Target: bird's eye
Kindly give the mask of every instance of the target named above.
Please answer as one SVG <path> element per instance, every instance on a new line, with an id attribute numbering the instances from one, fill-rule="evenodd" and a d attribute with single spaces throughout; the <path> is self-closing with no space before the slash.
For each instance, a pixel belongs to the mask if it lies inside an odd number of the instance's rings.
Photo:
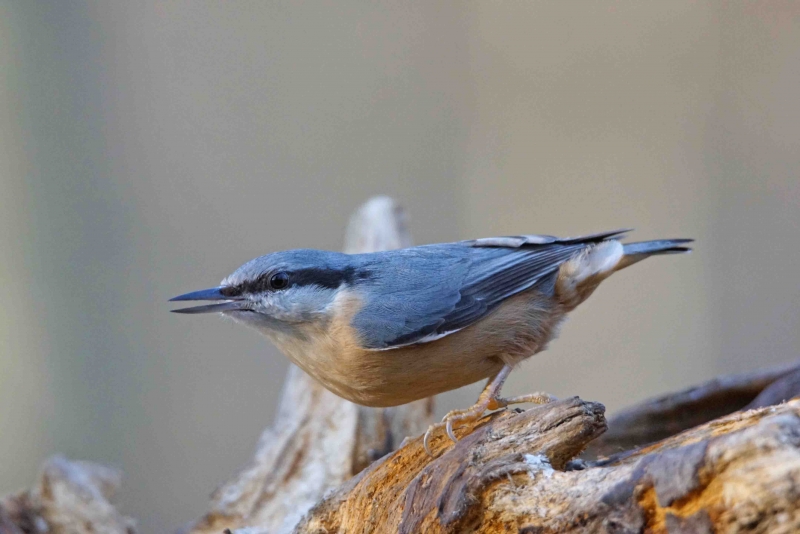
<path id="1" fill-rule="evenodd" d="M 289 283 L 289 275 L 285 272 L 279 272 L 270 277 L 270 287 L 275 290 L 279 290 L 283 289 L 287 287 Z"/>

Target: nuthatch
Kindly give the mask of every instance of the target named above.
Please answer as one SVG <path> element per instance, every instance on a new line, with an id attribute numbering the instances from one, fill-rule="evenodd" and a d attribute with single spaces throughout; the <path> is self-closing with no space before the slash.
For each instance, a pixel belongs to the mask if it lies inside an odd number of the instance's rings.
<path id="1" fill-rule="evenodd" d="M 628 229 L 573 238 L 532 235 L 489 238 L 365 254 L 348 254 L 314 250 L 292 250 L 268 254 L 245 263 L 215 287 L 178 296 L 171 301 L 216 301 L 208 304 L 172 311 L 191 314 L 219 312 L 264 334 L 297 365 L 337 395 L 361 405 L 380 407 L 400 405 L 489 378 L 474 407 L 453 411 L 427 431 L 424 442 L 427 451 L 431 432 L 444 425 L 451 440 L 456 441 L 452 426 L 480 418 L 485 411 L 523 402 L 547 403 L 552 398 L 543 392 L 514 398 L 500 398 L 501 387 L 515 365 L 546 348 L 566 314 L 586 299 L 607 276 L 652 255 L 688 252 L 688 238 L 622 244 L 619 240 Z"/>

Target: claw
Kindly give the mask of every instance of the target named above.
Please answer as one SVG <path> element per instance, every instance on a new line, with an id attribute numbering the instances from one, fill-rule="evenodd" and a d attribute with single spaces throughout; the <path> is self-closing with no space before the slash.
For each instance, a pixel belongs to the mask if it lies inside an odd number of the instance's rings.
<path id="1" fill-rule="evenodd" d="M 446 428 L 446 432 L 449 438 L 455 443 L 459 440 L 458 439 L 455 435 L 453 428 L 453 419 L 448 419 L 445 426 Z"/>
<path id="2" fill-rule="evenodd" d="M 453 410 L 444 416 L 442 422 L 431 425 L 427 430 L 423 439 L 423 445 L 426 452 L 429 456 L 434 457 L 429 443 L 434 432 L 440 428 L 444 427 L 447 435 L 453 443 L 458 442 L 458 437 L 455 435 L 454 428 L 456 424 L 466 421 L 475 421 L 486 411 L 485 402 L 480 402 L 470 408 L 465 410 Z"/>
<path id="3" fill-rule="evenodd" d="M 442 423 L 437 423 L 430 426 L 427 430 L 424 436 L 423 441 L 424 450 L 430 457 L 434 458 L 435 456 L 432 451 L 430 447 L 430 440 L 435 430 L 442 426 Z"/>

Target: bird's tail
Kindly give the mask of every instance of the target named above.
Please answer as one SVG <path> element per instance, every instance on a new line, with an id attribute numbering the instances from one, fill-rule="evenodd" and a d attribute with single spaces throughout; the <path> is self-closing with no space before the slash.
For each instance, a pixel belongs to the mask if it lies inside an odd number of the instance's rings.
<path id="1" fill-rule="evenodd" d="M 616 270 L 624 268 L 653 255 L 672 254 L 687 253 L 692 249 L 684 245 L 693 241 L 693 239 L 667 239 L 663 240 L 656 240 L 622 244 L 624 256 L 617 265 Z"/>
<path id="2" fill-rule="evenodd" d="M 603 280 L 615 272 L 640 261 L 652 255 L 680 253 L 689 252 L 689 248 L 684 245 L 692 239 L 681 239 L 659 240 L 622 244 L 616 239 L 609 239 L 588 247 L 582 252 L 560 266 L 556 285 L 556 293 L 560 301 L 569 311 L 585 300 Z"/>

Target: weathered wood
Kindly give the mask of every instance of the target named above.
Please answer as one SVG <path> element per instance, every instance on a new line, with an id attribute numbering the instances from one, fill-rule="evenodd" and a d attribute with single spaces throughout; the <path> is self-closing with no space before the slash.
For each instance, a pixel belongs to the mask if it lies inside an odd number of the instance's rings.
<path id="1" fill-rule="evenodd" d="M 120 485 L 121 475 L 119 471 L 100 465 L 87 462 L 72 461 L 56 456 L 45 462 L 37 483 L 33 489 L 0 499 L 0 534 L 88 534 L 92 533 L 131 534 L 135 533 L 135 524 L 132 519 L 122 516 L 109 501 Z"/>
<path id="2" fill-rule="evenodd" d="M 251 464 L 212 495 L 211 511 L 184 531 L 191 534 L 218 533 L 227 528 L 233 529 L 249 525 L 256 525 L 272 534 L 289 533 L 304 514 L 330 490 L 345 482 L 375 459 L 396 448 L 405 436 L 420 435 L 432 421 L 433 399 L 426 399 L 396 408 L 376 409 L 358 406 L 331 393 L 292 364 L 288 373 L 275 423 L 263 433 Z M 404 211 L 397 203 L 386 197 L 378 197 L 370 200 L 353 215 L 346 234 L 345 252 L 370 252 L 410 246 L 411 242 Z"/>
<path id="3" fill-rule="evenodd" d="M 764 532 L 787 533 L 800 531 L 800 401 L 730 415 L 667 439 L 655 445 L 597 463 L 569 462 L 570 458 L 606 428 L 601 405 L 571 399 L 517 413 L 503 412 L 483 418 L 474 432 L 436 459 L 425 456 L 419 437 L 372 466 L 315 507 L 295 531 L 299 533 L 429 533 L 510 532 L 547 533 L 648 532 L 653 534 L 683 532 Z M 437 449 L 446 445 L 443 438 L 434 442 Z"/>
<path id="4" fill-rule="evenodd" d="M 657 441 L 739 410 L 772 405 L 800 395 L 800 361 L 737 375 L 719 377 L 705 383 L 687 389 L 644 401 L 621 411 L 610 418 L 608 432 L 590 444 L 584 456 L 588 458 L 612 454 Z"/>

